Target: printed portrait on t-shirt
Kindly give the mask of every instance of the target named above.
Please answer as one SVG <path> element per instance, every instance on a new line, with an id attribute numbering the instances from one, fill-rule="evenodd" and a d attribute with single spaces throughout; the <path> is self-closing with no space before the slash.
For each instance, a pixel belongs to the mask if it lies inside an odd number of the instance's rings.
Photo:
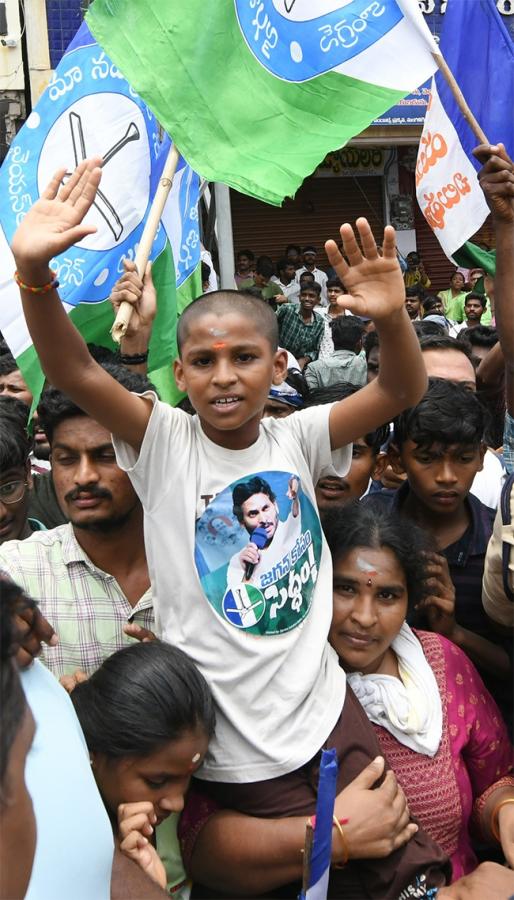
<path id="1" fill-rule="evenodd" d="M 256 473 L 231 484 L 214 498 L 196 524 L 195 562 L 205 595 L 218 615 L 235 628 L 257 635 L 272 635 L 291 630 L 301 623 L 310 610 L 321 556 L 322 535 L 318 515 L 312 503 L 304 493 L 298 475 L 286 472 L 275 471 Z"/>

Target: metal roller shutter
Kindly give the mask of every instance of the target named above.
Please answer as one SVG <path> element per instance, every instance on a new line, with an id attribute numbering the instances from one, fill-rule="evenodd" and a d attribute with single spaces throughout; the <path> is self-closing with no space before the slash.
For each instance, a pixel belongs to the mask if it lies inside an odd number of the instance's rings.
<path id="1" fill-rule="evenodd" d="M 282 255 L 287 243 L 314 244 L 318 249 L 318 264 L 322 269 L 328 263 L 322 246 L 329 237 L 339 240 L 339 226 L 346 221 L 354 222 L 360 215 L 368 218 L 377 240 L 381 241 L 383 230 L 382 178 L 378 176 L 363 177 L 310 177 L 303 183 L 294 200 L 286 200 L 282 207 L 277 208 L 231 190 L 231 202 L 235 251 L 249 247 L 256 255 L 267 254 L 275 261 Z"/>

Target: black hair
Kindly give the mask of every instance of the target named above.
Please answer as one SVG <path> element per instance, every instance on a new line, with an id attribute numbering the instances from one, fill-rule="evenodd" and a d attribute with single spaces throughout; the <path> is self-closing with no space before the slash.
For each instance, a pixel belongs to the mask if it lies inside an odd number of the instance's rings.
<path id="1" fill-rule="evenodd" d="M 355 351 L 358 344 L 362 339 L 364 328 L 362 321 L 358 318 L 352 315 L 347 316 L 341 315 L 331 321 L 330 324 L 333 342 L 335 350 L 342 350 Z"/>
<path id="2" fill-rule="evenodd" d="M 422 303 L 425 314 L 427 314 L 431 311 L 437 306 L 442 306 L 442 301 L 438 296 L 431 294 L 425 296 Z"/>
<path id="3" fill-rule="evenodd" d="M 344 556 L 357 548 L 388 549 L 393 553 L 404 573 L 407 587 L 409 609 L 413 608 L 426 596 L 424 551 L 432 549 L 432 543 L 427 534 L 410 520 L 400 516 L 395 512 L 383 510 L 365 502 L 354 501 L 343 507 L 335 508 L 326 512 L 323 517 L 323 529 L 335 564 Z"/>
<path id="4" fill-rule="evenodd" d="M 315 281 L 304 286 L 302 286 L 300 282 L 300 286 L 299 295 L 305 290 L 313 291 L 319 295 L 321 294 L 321 287 L 319 283 Z"/>
<path id="5" fill-rule="evenodd" d="M 6 577 L 0 575 L 0 807 L 5 801 L 4 782 L 12 745 L 20 727 L 27 708 L 27 704 L 14 658 L 17 651 L 20 638 L 16 624 L 17 617 L 26 611 L 35 609 L 35 602 L 27 597 L 21 588 Z"/>
<path id="6" fill-rule="evenodd" d="M 406 259 L 412 259 L 413 262 L 419 263 L 420 259 L 420 258 L 419 254 L 415 251 L 411 251 L 406 255 Z"/>
<path id="7" fill-rule="evenodd" d="M 74 417 L 89 415 L 61 391 L 49 385 L 42 393 L 38 407 L 38 414 L 41 426 L 45 432 L 49 443 L 51 446 L 55 428 L 64 420 Z M 146 377 L 139 373 L 133 372 L 128 368 L 120 364 L 108 363 L 102 366 L 115 380 L 131 392 L 142 393 L 155 389 Z"/>
<path id="8" fill-rule="evenodd" d="M 315 283 L 315 277 L 313 273 L 307 270 L 303 272 L 302 272 L 299 277 L 299 282 L 301 286 L 302 279 L 303 280 L 307 280 L 311 281 Z"/>
<path id="9" fill-rule="evenodd" d="M 285 249 L 285 253 L 286 257 L 288 255 L 290 250 L 295 250 L 297 254 L 297 255 L 301 255 L 302 250 L 301 249 L 300 245 L 296 244 L 288 244 Z"/>
<path id="10" fill-rule="evenodd" d="M 480 324 L 472 328 L 462 329 L 459 333 L 459 338 L 467 341 L 472 347 L 475 346 L 490 348 L 494 347 L 499 342 L 498 333 L 496 329 L 492 327 Z"/>
<path id="11" fill-rule="evenodd" d="M 487 303 L 487 299 L 485 295 L 480 293 L 476 291 L 471 291 L 466 294 L 464 301 L 464 306 L 468 300 L 473 299 L 478 300 L 481 305 L 483 310 L 485 310 Z"/>
<path id="12" fill-rule="evenodd" d="M 269 256 L 262 255 L 257 258 L 255 269 L 256 273 L 261 275 L 264 277 L 269 279 L 274 273 L 274 266 L 272 260 Z"/>
<path id="13" fill-rule="evenodd" d="M 5 352 L 0 357 L 0 375 L 7 375 L 19 369 L 19 366 L 16 360 L 10 352 Z"/>
<path id="14" fill-rule="evenodd" d="M 268 482 L 267 482 L 259 476 L 255 476 L 247 481 L 236 484 L 232 492 L 233 508 L 233 513 L 241 524 L 243 520 L 242 504 L 255 494 L 262 493 L 269 497 L 272 502 L 275 502 L 276 496 Z"/>
<path id="15" fill-rule="evenodd" d="M 380 344 L 379 336 L 377 331 L 374 330 L 365 334 L 363 340 L 363 346 L 365 351 L 366 359 L 368 360 L 372 349 L 376 347 L 379 348 Z"/>
<path id="16" fill-rule="evenodd" d="M 425 335 L 420 340 L 421 351 L 430 350 L 456 350 L 463 353 L 467 358 L 471 360 L 471 350 L 470 346 L 462 342 L 457 341 L 456 339 L 445 334 L 446 335 Z"/>
<path id="17" fill-rule="evenodd" d="M 208 283 L 211 273 L 211 267 L 205 262 L 201 260 L 201 276 L 202 284 L 207 281 Z"/>
<path id="18" fill-rule="evenodd" d="M 400 450 L 406 440 L 411 440 L 419 447 L 427 448 L 434 444 L 440 444 L 444 446 L 457 445 L 478 446 L 483 439 L 486 423 L 486 414 L 476 395 L 461 384 L 438 378 L 430 378 L 428 390 L 422 399 L 415 407 L 405 410 L 394 420 L 394 441 Z"/>
<path id="19" fill-rule="evenodd" d="M 281 257 L 277 260 L 276 269 L 277 274 L 285 270 L 288 266 L 292 266 L 294 264 L 288 258 L 284 256 L 285 257 Z"/>
<path id="20" fill-rule="evenodd" d="M 93 343 L 88 343 L 87 346 L 90 354 L 94 360 L 103 366 L 107 363 L 110 364 L 119 364 L 116 353 L 112 349 Z"/>
<path id="21" fill-rule="evenodd" d="M 240 257 L 245 256 L 251 261 L 255 261 L 255 256 L 253 252 L 249 249 L 242 249 L 238 251 L 236 255 L 236 259 L 240 259 Z"/>
<path id="22" fill-rule="evenodd" d="M 452 274 L 450 278 L 450 282 L 456 275 L 460 275 L 462 277 L 464 284 L 465 282 L 465 277 L 463 273 L 457 268 L 456 268 Z"/>
<path id="23" fill-rule="evenodd" d="M 305 403 L 306 408 L 335 402 L 346 399 L 363 388 L 347 382 L 341 382 L 326 387 L 322 387 L 311 389 Z M 364 440 L 368 447 L 372 449 L 375 454 L 379 452 L 381 446 L 388 440 L 390 432 L 389 423 L 387 423 L 378 427 L 364 436 Z"/>
<path id="24" fill-rule="evenodd" d="M 315 245 L 305 245 L 302 250 L 302 254 L 311 253 L 317 254 L 317 249 L 313 246 Z"/>
<path id="25" fill-rule="evenodd" d="M 278 323 L 277 318 L 272 308 L 259 297 L 255 297 L 249 293 L 235 290 L 221 290 L 207 293 L 193 300 L 186 308 L 179 318 L 177 326 L 177 340 L 178 350 L 180 355 L 184 342 L 188 337 L 193 321 L 201 316 L 211 312 L 218 316 L 236 312 L 250 320 L 254 327 L 254 332 L 264 335 L 270 343 L 272 352 L 276 351 L 278 347 Z"/>
<path id="26" fill-rule="evenodd" d="M 295 369 L 288 369 L 285 382 L 296 390 L 304 400 L 309 396 L 310 391 L 305 376 L 302 372 Z"/>
<path id="27" fill-rule="evenodd" d="M 439 323 L 431 320 L 423 319 L 412 323 L 414 329 L 419 340 L 420 339 L 426 336 L 443 336 L 448 334 L 446 327 Z"/>
<path id="28" fill-rule="evenodd" d="M 0 472 L 7 471 L 12 468 L 24 468 L 27 464 L 28 459 L 32 446 L 32 440 L 29 436 L 27 429 L 29 410 L 28 406 L 18 399 L 3 395 L 0 399 Z"/>
<path id="29" fill-rule="evenodd" d="M 187 731 L 201 728 L 209 739 L 213 733 L 215 722 L 214 702 L 206 680 L 186 654 L 170 644 L 157 640 L 129 645 L 109 656 L 87 681 L 78 684 L 70 695 L 81 725 L 89 751 L 103 754 L 111 758 L 149 755 L 167 743 L 181 738 Z"/>
<path id="30" fill-rule="evenodd" d="M 326 287 L 327 289 L 336 287 L 341 288 L 342 291 L 344 291 L 344 286 L 340 279 L 337 277 L 333 277 L 328 279 L 327 278 Z"/>
<path id="31" fill-rule="evenodd" d="M 406 288 L 406 298 L 418 298 L 422 302 L 425 297 L 425 291 L 423 287 L 420 283 L 418 283 Z"/>

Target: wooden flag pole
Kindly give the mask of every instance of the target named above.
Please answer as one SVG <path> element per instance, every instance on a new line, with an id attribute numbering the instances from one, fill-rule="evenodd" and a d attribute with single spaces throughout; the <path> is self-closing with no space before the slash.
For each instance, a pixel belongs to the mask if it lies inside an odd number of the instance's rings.
<path id="1" fill-rule="evenodd" d="M 432 55 L 439 69 L 449 86 L 451 91 L 462 114 L 480 143 L 486 144 L 490 143 L 485 134 L 471 110 L 457 82 L 446 61 L 442 55 L 438 53 L 432 52 Z"/>
<path id="2" fill-rule="evenodd" d="M 169 151 L 159 183 L 144 228 L 135 258 L 135 263 L 140 276 L 144 273 L 161 216 L 171 188 L 180 155 L 174 144 Z M 120 304 L 111 332 L 114 342 L 119 343 L 126 333 L 133 309 L 132 304 L 125 301 Z"/>

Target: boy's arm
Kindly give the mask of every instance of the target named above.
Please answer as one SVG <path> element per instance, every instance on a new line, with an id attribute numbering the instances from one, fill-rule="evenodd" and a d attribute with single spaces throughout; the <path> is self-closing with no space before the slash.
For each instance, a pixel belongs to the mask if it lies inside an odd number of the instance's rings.
<path id="1" fill-rule="evenodd" d="M 138 450 L 142 442 L 151 410 L 150 403 L 126 390 L 92 359 L 85 343 L 65 312 L 56 289 L 40 295 L 19 287 L 27 325 L 44 371 L 50 383 L 62 391 L 96 421 Z M 43 194 L 23 219 L 13 238 L 12 248 L 20 281 L 34 287 L 43 286 L 52 280 L 48 261 L 97 229 L 82 222 L 95 199 L 101 176 L 100 159 L 93 159 L 82 162 L 63 187 L 64 170 L 58 171 Z"/>
<path id="2" fill-rule="evenodd" d="M 510 414 L 514 416 L 514 165 L 508 156 L 503 144 L 490 146 L 481 144 L 473 153 L 483 165 L 478 175 L 479 181 L 492 215 L 496 238 L 495 309 L 495 314 L 500 343 L 505 362 L 507 408 Z"/>
<path id="3" fill-rule="evenodd" d="M 421 399 L 427 388 L 427 377 L 418 339 L 405 309 L 405 286 L 396 253 L 394 228 L 387 226 L 384 231 L 383 256 L 379 256 L 373 235 L 367 220 L 360 218 L 356 223 L 362 245 L 361 251 L 351 226 L 345 223 L 340 230 L 347 264 L 334 241 L 327 241 L 326 248 L 328 259 L 349 292 L 345 297 L 347 308 L 356 316 L 368 316 L 373 320 L 380 337 L 380 374 L 374 381 L 351 396 L 334 405 L 330 417 L 330 436 L 332 449 L 336 449 L 390 421 L 404 409 L 414 405 Z"/>

